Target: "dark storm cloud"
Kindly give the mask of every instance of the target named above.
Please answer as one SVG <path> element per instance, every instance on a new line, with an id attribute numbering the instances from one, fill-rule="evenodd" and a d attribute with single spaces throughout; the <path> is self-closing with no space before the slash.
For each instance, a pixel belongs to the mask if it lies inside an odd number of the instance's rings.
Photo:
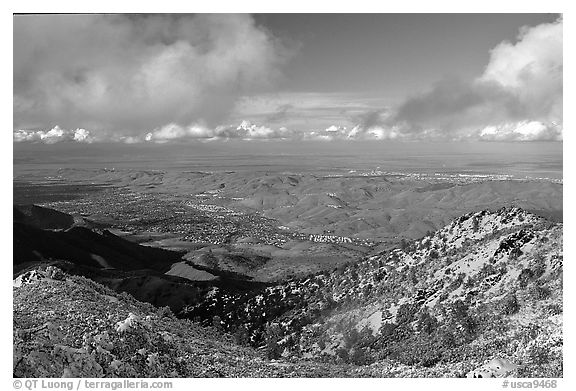
<path id="1" fill-rule="evenodd" d="M 441 129 L 447 133 L 456 132 L 464 126 L 484 124 L 488 121 L 498 121 L 506 119 L 518 119 L 518 113 L 514 113 L 517 103 L 513 95 L 509 93 L 494 83 L 470 83 L 457 80 L 445 80 L 436 84 L 433 89 L 421 95 L 410 98 L 397 107 L 393 115 L 383 122 L 387 124 L 402 124 L 405 132 L 415 133 L 428 128 Z"/>
<path id="2" fill-rule="evenodd" d="M 555 22 L 521 30 L 517 43 L 503 42 L 491 50 L 491 59 L 482 76 L 472 81 L 446 79 L 437 83 L 428 91 L 405 100 L 384 116 L 378 111 L 367 112 L 357 120 L 360 135 L 369 130 L 381 129 L 385 135 L 393 134 L 398 138 L 436 138 L 459 139 L 465 138 L 535 140 L 556 140 L 562 138 L 562 82 L 563 78 L 562 49 L 562 19 Z"/>
<path id="3" fill-rule="evenodd" d="M 249 15 L 219 15 L 155 15 L 145 16 L 105 15 L 57 15 L 15 16 L 14 21 L 14 120 L 16 129 L 50 129 L 57 125 L 65 129 L 86 128 L 93 134 L 135 135 L 171 123 L 186 125 L 193 123 L 216 124 L 227 116 L 239 96 L 266 88 L 279 75 L 278 68 L 288 53 L 270 33 L 258 27 Z"/>
<path id="4" fill-rule="evenodd" d="M 352 122 L 357 124 L 359 127 L 367 129 L 372 127 L 377 126 L 382 123 L 385 119 L 384 115 L 387 111 L 387 109 L 380 109 L 368 111 L 353 117 Z"/>

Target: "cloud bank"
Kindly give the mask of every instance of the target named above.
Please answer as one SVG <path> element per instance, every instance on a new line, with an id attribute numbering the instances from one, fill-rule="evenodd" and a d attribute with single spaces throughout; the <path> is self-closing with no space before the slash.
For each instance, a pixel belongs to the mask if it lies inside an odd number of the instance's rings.
<path id="1" fill-rule="evenodd" d="M 265 90 L 279 75 L 279 68 L 289 52 L 268 32 L 257 26 L 250 15 L 185 15 L 27 15 L 14 17 L 14 129 L 43 129 L 47 123 L 64 128 L 84 128 L 100 138 L 117 136 L 138 137 L 144 132 L 172 123 L 184 126 L 193 123 L 216 125 L 226 117 L 240 96 Z"/>
<path id="2" fill-rule="evenodd" d="M 93 142 L 94 140 L 89 131 L 83 129 L 67 130 L 63 129 L 56 125 L 55 127 L 47 131 L 38 130 L 37 131 L 16 130 L 13 135 L 15 142 L 22 142 L 26 141 L 31 142 L 43 142 L 49 144 L 64 141 L 71 141 L 89 143 Z"/>
<path id="3" fill-rule="evenodd" d="M 225 139 L 259 140 L 274 139 L 286 139 L 291 138 L 295 135 L 283 127 L 276 129 L 272 129 L 265 126 L 260 126 L 247 121 L 242 121 L 241 125 L 235 126 L 231 125 L 225 126 L 219 126 L 215 128 L 210 128 L 199 125 L 194 125 L 183 127 L 176 124 L 171 124 L 164 126 L 146 134 L 144 141 L 160 142 L 159 143 L 188 138 L 208 140 Z"/>

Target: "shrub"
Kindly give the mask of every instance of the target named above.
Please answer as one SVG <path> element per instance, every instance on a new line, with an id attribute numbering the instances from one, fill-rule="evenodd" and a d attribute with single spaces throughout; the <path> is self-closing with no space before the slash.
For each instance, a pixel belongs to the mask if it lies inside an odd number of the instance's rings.
<path id="1" fill-rule="evenodd" d="M 380 328 L 380 333 L 383 338 L 387 338 L 391 337 L 394 332 L 395 328 L 398 327 L 394 324 L 390 323 L 383 323 Z"/>
<path id="2" fill-rule="evenodd" d="M 156 312 L 156 314 L 160 319 L 165 318 L 174 318 L 174 315 L 171 309 L 167 306 L 162 306 L 164 307 L 159 307 Z"/>
<path id="3" fill-rule="evenodd" d="M 469 289 L 473 288 L 475 284 L 475 280 L 474 277 L 470 276 L 468 276 L 464 282 L 463 285 L 464 288 Z"/>
<path id="4" fill-rule="evenodd" d="M 477 232 L 479 228 L 480 218 L 477 216 L 475 216 L 472 220 L 472 228 L 473 232 Z"/>
<path id="5" fill-rule="evenodd" d="M 212 327 L 213 327 L 219 332 L 223 332 L 224 330 L 222 325 L 223 323 L 221 319 L 218 315 L 214 315 L 212 319 Z"/>
<path id="6" fill-rule="evenodd" d="M 360 334 L 354 327 L 344 334 L 344 340 L 346 348 L 350 349 L 351 348 L 360 340 Z"/>
<path id="7" fill-rule="evenodd" d="M 341 347 L 337 349 L 335 353 L 338 358 L 345 363 L 347 363 L 349 362 L 348 351 L 347 349 Z"/>
<path id="8" fill-rule="evenodd" d="M 479 280 L 481 280 L 487 277 L 496 273 L 496 268 L 494 265 L 494 259 L 492 256 L 488 262 L 484 264 L 480 270 L 477 275 Z"/>
<path id="9" fill-rule="evenodd" d="M 323 337 L 322 339 L 322 336 L 318 339 L 317 344 L 318 342 L 318 346 L 320 350 L 324 350 L 326 347 L 326 343 L 324 339 Z"/>
<path id="10" fill-rule="evenodd" d="M 404 238 L 403 237 L 400 241 L 400 248 L 405 251 L 407 251 L 409 249 L 410 245 L 410 243 Z"/>
<path id="11" fill-rule="evenodd" d="M 418 305 L 410 303 L 405 303 L 400 305 L 397 311 L 396 318 L 396 323 L 401 324 L 412 322 L 415 314 L 418 309 Z"/>
<path id="12" fill-rule="evenodd" d="M 515 247 L 510 251 L 509 258 L 511 260 L 515 260 L 519 258 L 523 253 L 519 247 Z"/>
<path id="13" fill-rule="evenodd" d="M 544 300 L 550 297 L 551 293 L 550 289 L 546 287 L 539 284 L 534 284 L 536 285 L 531 286 L 529 290 L 529 293 L 531 297 L 537 300 Z"/>
<path id="14" fill-rule="evenodd" d="M 463 301 L 458 300 L 448 305 L 446 310 L 447 318 L 445 322 L 443 322 L 443 326 L 453 330 L 453 335 L 456 344 L 461 344 L 469 341 L 474 338 L 478 325 L 477 320 L 469 314 L 467 305 Z"/>
<path id="15" fill-rule="evenodd" d="M 501 303 L 501 310 L 502 314 L 507 315 L 512 315 L 518 312 L 520 308 L 516 295 L 513 293 L 505 296 Z"/>
<path id="16" fill-rule="evenodd" d="M 245 326 L 241 325 L 243 326 L 238 327 L 238 329 L 233 333 L 234 340 L 238 345 L 245 346 L 249 346 L 250 342 L 249 332 L 248 331 Z"/>
<path id="17" fill-rule="evenodd" d="M 533 267 L 534 275 L 534 279 L 538 279 L 539 278 L 545 273 L 546 269 L 546 268 L 545 264 L 541 263 L 542 264 L 537 264 Z"/>
<path id="18" fill-rule="evenodd" d="M 374 361 L 373 360 L 370 356 L 368 352 L 367 348 L 357 347 L 359 348 L 353 348 L 349 351 L 348 356 L 348 362 L 349 362 L 356 365 L 365 365 L 369 364 Z"/>
<path id="19" fill-rule="evenodd" d="M 428 334 L 430 334 L 435 331 L 438 325 L 438 321 L 432 316 L 430 314 L 426 308 L 418 315 L 417 326 L 419 331 Z"/>
<path id="20" fill-rule="evenodd" d="M 545 310 L 547 314 L 552 315 L 558 315 L 563 313 L 563 308 L 561 304 L 554 303 L 554 304 L 547 305 Z"/>
<path id="21" fill-rule="evenodd" d="M 525 288 L 528 284 L 528 282 L 534 278 L 534 273 L 530 268 L 526 268 L 524 269 L 523 269 L 518 277 L 518 281 L 521 288 Z"/>

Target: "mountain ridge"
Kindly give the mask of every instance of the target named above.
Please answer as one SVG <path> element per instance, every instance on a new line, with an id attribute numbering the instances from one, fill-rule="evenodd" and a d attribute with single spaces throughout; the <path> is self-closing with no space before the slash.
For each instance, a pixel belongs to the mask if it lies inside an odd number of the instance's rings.
<path id="1" fill-rule="evenodd" d="M 258 343 L 259 338 L 266 341 L 267 328 L 273 327 L 278 335 L 278 348 L 273 355 L 321 357 L 337 362 L 353 361 L 363 363 L 362 355 L 371 357 L 367 362 L 391 357 L 406 361 L 395 352 L 369 354 L 386 350 L 382 343 L 390 345 L 385 334 L 415 322 L 414 316 L 423 316 L 428 323 L 442 323 L 444 318 L 449 319 L 450 325 L 443 325 L 443 332 L 449 333 L 451 328 L 478 327 L 484 310 L 500 320 L 500 307 L 510 305 L 513 309 L 520 304 L 514 293 L 506 294 L 507 288 L 524 296 L 524 304 L 528 307 L 538 301 L 526 295 L 547 295 L 546 308 L 561 314 L 562 226 L 516 208 L 504 208 L 494 212 L 482 211 L 465 215 L 435 233 L 409 245 L 408 252 L 398 249 L 388 253 L 371 256 L 348 267 L 267 288 L 265 293 L 243 301 L 228 297 L 229 303 L 220 303 L 216 294 L 196 307 L 184 310 L 192 316 L 209 308 L 219 308 L 220 321 L 226 328 L 228 320 L 239 319 L 243 326 L 256 325 L 260 333 L 252 334 L 252 342 Z M 340 331 L 356 327 L 361 332 L 368 326 L 367 346 L 359 346 L 361 354 L 353 347 L 358 335 L 346 336 Z M 389 305 L 380 304 L 378 309 L 353 322 L 353 312 L 383 300 Z M 475 331 L 473 336 L 463 332 L 461 344 L 467 345 L 492 330 Z M 432 365 L 450 358 L 434 356 L 426 365 Z M 455 317 L 445 313 L 446 307 L 460 314 Z M 545 313 L 542 303 L 536 303 L 537 311 Z M 541 248 L 535 253 L 536 240 L 542 241 Z M 531 284 L 532 293 L 526 293 L 526 287 Z M 321 340 L 332 334 L 332 341 Z M 493 303 L 483 307 L 482 300 Z M 475 312 L 473 322 L 468 311 Z M 542 258 L 544 250 L 552 250 Z M 412 326 L 407 328 L 407 333 L 412 333 Z M 332 343 L 332 348 L 321 347 Z M 372 315 L 381 312 L 374 320 Z M 494 323 L 489 317 L 485 322 Z M 343 342 L 347 337 L 351 342 Z"/>
<path id="2" fill-rule="evenodd" d="M 363 260 L 309 276 L 241 291 L 230 291 L 225 285 L 217 286 L 209 281 L 195 283 L 200 289 L 194 305 L 183 305 L 178 317 L 192 319 L 206 327 L 215 327 L 233 338 L 237 343 L 263 349 L 269 359 L 281 359 L 296 365 L 304 363 L 323 363 L 329 372 L 336 366 L 353 366 L 355 376 L 389 376 L 394 373 L 410 376 L 502 376 L 487 364 L 494 359 L 509 361 L 515 375 L 547 377 L 561 376 L 562 316 L 562 224 L 552 222 L 516 207 L 466 214 L 419 240 L 402 242 L 400 248 L 366 256 Z M 121 285 L 107 281 L 108 286 L 122 292 Z M 138 297 L 138 284 L 129 290 Z"/>

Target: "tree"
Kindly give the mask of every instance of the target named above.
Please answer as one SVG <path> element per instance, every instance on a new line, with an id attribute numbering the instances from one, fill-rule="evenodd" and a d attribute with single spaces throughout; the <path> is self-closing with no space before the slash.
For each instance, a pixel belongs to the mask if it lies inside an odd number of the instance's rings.
<path id="1" fill-rule="evenodd" d="M 265 338 L 266 350 L 267 357 L 270 359 L 277 359 L 281 356 L 282 350 L 279 344 L 282 335 L 280 327 L 277 324 L 271 323 L 266 326 L 264 338 Z"/>
<path id="2" fill-rule="evenodd" d="M 528 282 L 534 277 L 534 273 L 530 268 L 526 268 L 524 269 L 523 269 L 518 277 L 519 284 L 521 288 L 525 288 L 528 284 Z"/>
<path id="3" fill-rule="evenodd" d="M 520 306 L 514 293 L 513 293 L 506 295 L 506 296 L 503 300 L 501 305 L 502 313 L 506 315 L 512 315 L 518 312 L 520 308 Z"/>
<path id="4" fill-rule="evenodd" d="M 480 218 L 477 216 L 475 216 L 472 220 L 472 226 L 473 232 L 477 232 L 479 228 Z"/>
<path id="5" fill-rule="evenodd" d="M 223 326 L 222 325 L 223 323 L 221 319 L 218 315 L 214 315 L 212 319 L 212 325 L 216 330 L 220 332 L 224 332 Z"/>
<path id="6" fill-rule="evenodd" d="M 409 250 L 410 244 L 405 238 L 402 238 L 400 241 L 400 248 L 404 251 L 405 251 Z"/>
<path id="7" fill-rule="evenodd" d="M 404 303 L 398 307 L 396 315 L 396 323 L 399 324 L 409 323 L 412 322 L 414 315 L 419 307 L 417 304 L 411 303 Z"/>
<path id="8" fill-rule="evenodd" d="M 250 340 L 249 333 L 245 326 L 241 325 L 235 332 L 233 336 L 235 341 L 238 345 L 247 346 L 250 344 Z"/>
<path id="9" fill-rule="evenodd" d="M 511 260 L 515 260 L 519 258 L 519 256 L 523 254 L 523 253 L 519 247 L 514 247 L 511 251 L 509 255 L 509 259 Z"/>
<path id="10" fill-rule="evenodd" d="M 461 300 L 457 300 L 449 306 L 449 310 L 451 321 L 461 326 L 461 330 L 462 332 L 461 336 L 466 340 L 472 339 L 476 330 L 477 324 L 476 320 L 468 313 L 468 308 L 466 304 Z"/>
<path id="11" fill-rule="evenodd" d="M 366 365 L 370 363 L 371 361 L 366 348 L 356 347 L 358 348 L 352 348 L 349 352 L 348 358 L 350 363 L 357 365 Z"/>
<path id="12" fill-rule="evenodd" d="M 384 338 L 389 338 L 393 335 L 395 328 L 396 330 L 397 325 L 392 323 L 384 322 L 381 326 L 379 331 L 381 336 Z"/>
<path id="13" fill-rule="evenodd" d="M 342 347 L 341 347 L 336 350 L 336 355 L 342 362 L 347 363 L 348 363 L 349 359 L 348 354 L 348 350 Z"/>
<path id="14" fill-rule="evenodd" d="M 425 306 L 424 309 L 420 312 L 417 323 L 419 331 L 424 333 L 431 334 L 437 327 L 438 323 L 436 319 L 432 316 L 430 314 Z"/>
<path id="15" fill-rule="evenodd" d="M 537 282 L 537 283 L 530 287 L 529 292 L 530 296 L 537 300 L 543 300 L 547 298 L 551 295 L 551 292 L 549 288 Z"/>

